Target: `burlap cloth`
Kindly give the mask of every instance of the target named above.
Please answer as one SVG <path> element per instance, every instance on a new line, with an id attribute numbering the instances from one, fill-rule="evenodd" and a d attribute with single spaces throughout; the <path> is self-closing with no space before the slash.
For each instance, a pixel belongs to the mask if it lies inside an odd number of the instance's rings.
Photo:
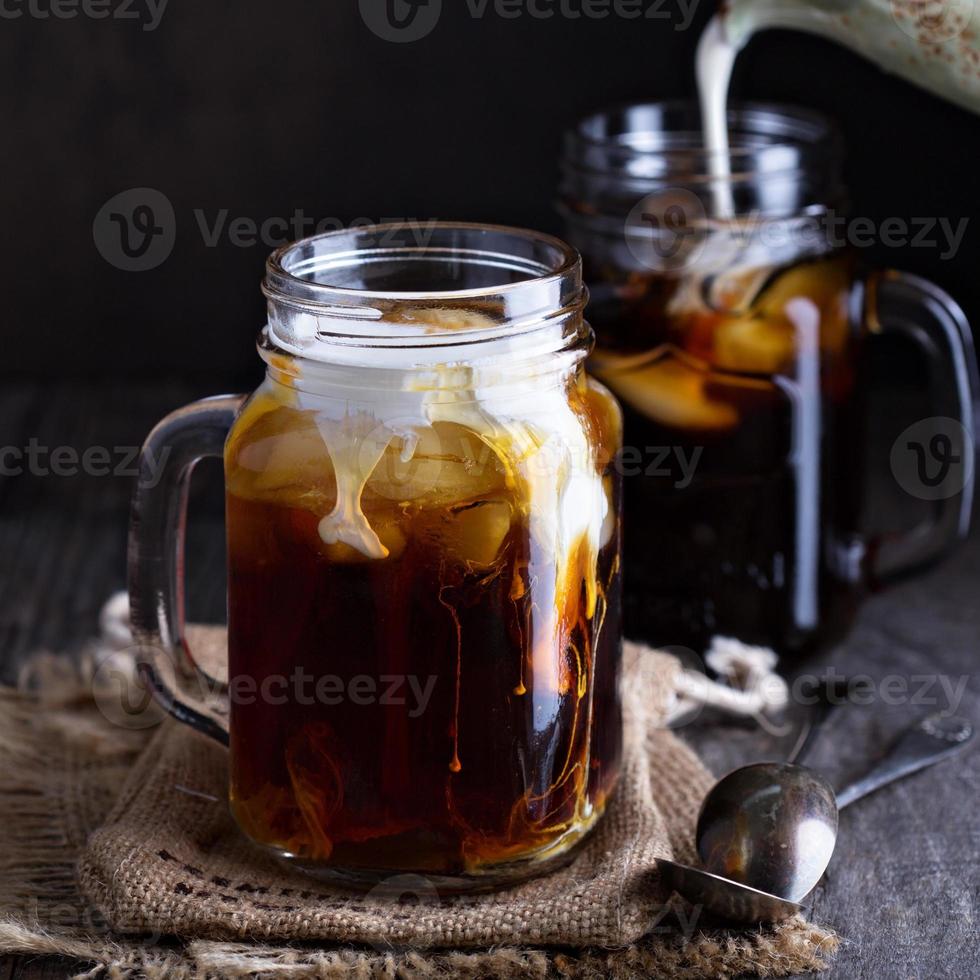
<path id="1" fill-rule="evenodd" d="M 712 777 L 677 737 L 661 726 L 678 668 L 673 658 L 628 646 L 625 692 L 626 750 L 622 782 L 603 821 L 565 869 L 496 894 L 442 898 L 422 882 L 408 879 L 401 900 L 338 892 L 261 854 L 242 837 L 227 812 L 225 750 L 169 720 L 133 731 L 107 722 L 99 669 L 88 668 L 82 688 L 61 660 L 49 660 L 33 671 L 33 692 L 0 690 L 0 891 L 0 951 L 62 953 L 96 964 L 85 976 L 202 978 L 251 976 L 303 978 L 556 977 L 667 978 L 781 976 L 821 969 L 838 944 L 835 935 L 799 917 L 781 925 L 744 931 L 725 931 L 679 899 L 663 894 L 654 866 L 657 856 L 693 862 L 692 839 L 695 813 Z M 212 629 L 197 634 L 197 652 L 221 659 L 224 632 Z"/>

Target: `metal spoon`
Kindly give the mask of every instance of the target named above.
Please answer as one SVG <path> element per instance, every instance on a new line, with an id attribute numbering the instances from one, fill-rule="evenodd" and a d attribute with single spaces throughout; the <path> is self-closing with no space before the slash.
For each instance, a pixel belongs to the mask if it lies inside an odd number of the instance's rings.
<path id="1" fill-rule="evenodd" d="M 754 764 L 736 770 L 717 783 L 704 801 L 698 823 L 696 841 L 702 862 L 709 873 L 745 884 L 766 893 L 795 902 L 808 893 L 825 871 L 836 842 L 838 808 L 832 787 L 816 771 L 799 764 L 806 757 L 829 719 L 851 693 L 857 693 L 856 680 L 826 683 L 818 692 L 818 700 L 785 763 Z M 795 860 L 786 854 L 766 855 L 766 847 L 784 851 L 788 844 L 777 833 L 783 830 L 779 811 L 787 806 L 792 814 L 807 813 L 805 848 L 797 836 Z M 749 841 L 749 850 L 742 839 L 733 837 L 719 814 L 727 813 L 740 823 L 747 800 L 756 810 L 753 824 L 765 837 Z M 786 877 L 772 881 L 773 871 Z M 767 818 L 775 824 L 771 828 L 764 825 Z M 705 821 L 706 812 L 716 818 Z"/>
<path id="2" fill-rule="evenodd" d="M 878 789 L 944 759 L 963 748 L 973 737 L 974 729 L 967 720 L 934 714 L 914 725 L 872 770 L 836 795 L 824 777 L 806 767 L 784 763 L 764 763 L 738 768 L 718 782 L 705 799 L 698 822 L 696 840 L 705 871 L 662 859 L 656 862 L 665 885 L 694 903 L 723 918 L 742 923 L 783 920 L 803 910 L 799 902 L 820 880 L 831 858 L 836 841 L 839 810 Z"/>

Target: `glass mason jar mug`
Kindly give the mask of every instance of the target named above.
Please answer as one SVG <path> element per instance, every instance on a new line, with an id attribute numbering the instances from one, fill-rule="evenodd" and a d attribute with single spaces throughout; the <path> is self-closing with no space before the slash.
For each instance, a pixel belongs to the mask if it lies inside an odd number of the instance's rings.
<path id="1" fill-rule="evenodd" d="M 258 343 L 268 374 L 253 396 L 205 399 L 160 422 L 143 447 L 147 460 L 167 459 L 165 479 L 137 490 L 131 539 L 130 587 L 133 623 L 150 689 L 173 714 L 230 746 L 230 801 L 238 825 L 256 842 L 305 868 L 355 885 L 371 886 L 400 873 L 423 873 L 439 887 L 459 889 L 515 880 L 558 861 L 593 826 L 615 785 L 621 753 L 619 491 L 615 466 L 622 426 L 617 402 L 582 369 L 593 338 L 582 314 L 585 296 L 577 253 L 556 239 L 514 229 L 438 223 L 424 229 L 394 225 L 331 233 L 287 246 L 270 257 L 264 286 L 270 317 Z M 198 669 L 185 643 L 179 576 L 187 482 L 195 460 L 224 453 L 227 504 L 229 681 L 201 703 Z"/>
<path id="2" fill-rule="evenodd" d="M 864 590 L 939 558 L 968 527 L 972 500 L 976 366 L 969 326 L 956 303 L 929 282 L 892 272 L 865 274 L 845 246 L 839 139 L 826 119 L 806 111 L 756 103 L 729 110 L 730 152 L 720 161 L 705 150 L 698 107 L 683 103 L 638 104 L 586 119 L 567 136 L 563 161 L 562 207 L 568 240 L 581 251 L 591 300 L 587 313 L 598 340 L 588 368 L 618 396 L 625 413 L 626 630 L 649 641 L 703 650 L 717 633 L 771 646 L 782 654 L 811 649 L 844 634 Z M 919 347 L 930 405 L 916 433 L 895 443 L 890 468 L 908 494 L 919 498 L 921 520 L 888 534 L 868 532 L 864 478 L 869 468 L 863 432 L 869 404 L 866 371 L 876 335 L 900 334 Z"/>

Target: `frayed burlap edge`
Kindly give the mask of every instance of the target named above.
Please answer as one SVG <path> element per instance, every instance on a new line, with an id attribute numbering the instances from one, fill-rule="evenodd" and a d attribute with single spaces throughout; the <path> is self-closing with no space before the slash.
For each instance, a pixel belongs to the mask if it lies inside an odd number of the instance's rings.
<path id="1" fill-rule="evenodd" d="M 681 940 L 652 950 L 641 944 L 624 951 L 566 954 L 554 951 L 503 948 L 471 953 L 367 952 L 355 949 L 320 950 L 195 941 L 180 949 L 141 947 L 97 939 L 77 940 L 39 933 L 13 922 L 0 920 L 0 951 L 70 956 L 96 965 L 76 973 L 74 980 L 105 978 L 112 980 L 234 980 L 238 978 L 287 978 L 299 980 L 541 980 L 699 980 L 740 976 L 781 977 L 826 969 L 826 957 L 834 952 L 838 942 L 818 927 L 797 920 L 765 934 L 713 938 L 704 934 L 688 944 Z"/>
<path id="2" fill-rule="evenodd" d="M 0 821 L 7 843 L 0 851 L 0 953 L 69 956 L 87 965 L 75 976 L 119 980 L 204 980 L 245 977 L 309 980 L 436 980 L 493 978 L 655 980 L 745 976 L 774 977 L 824 970 L 839 943 L 834 934 L 799 917 L 778 927 L 740 932 L 696 931 L 687 939 L 677 927 L 685 923 L 682 905 L 676 923 L 663 922 L 647 939 L 627 948 L 613 951 L 496 948 L 484 951 L 381 951 L 373 949 L 194 941 L 179 944 L 156 937 L 114 937 L 83 897 L 76 878 L 76 862 L 89 834 L 98 827 L 110 809 L 127 772 L 146 743 L 145 734 L 109 727 L 90 701 L 91 679 L 84 675 L 73 682 L 62 661 L 56 660 L 34 673 L 33 695 L 0 688 Z"/>

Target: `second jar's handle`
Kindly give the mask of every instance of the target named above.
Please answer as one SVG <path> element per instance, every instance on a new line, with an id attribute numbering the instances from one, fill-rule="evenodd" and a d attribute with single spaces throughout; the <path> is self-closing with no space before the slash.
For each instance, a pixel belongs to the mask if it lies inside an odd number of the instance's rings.
<path id="1" fill-rule="evenodd" d="M 942 289 L 919 277 L 889 270 L 877 274 L 869 285 L 868 326 L 873 334 L 903 334 L 921 350 L 927 366 L 931 424 L 924 424 L 920 436 L 894 448 L 896 453 L 906 453 L 913 473 L 921 474 L 922 492 L 916 494 L 930 501 L 929 515 L 908 530 L 881 535 L 871 546 L 868 570 L 873 584 L 882 584 L 941 559 L 969 530 L 973 503 L 976 426 L 980 404 L 980 384 L 971 330 L 962 309 Z M 951 487 L 940 487 L 934 481 L 944 473 L 951 477 Z M 948 467 L 961 467 L 950 475 Z"/>
<path id="2" fill-rule="evenodd" d="M 179 409 L 162 420 L 147 437 L 140 454 L 139 477 L 132 504 L 128 552 L 128 568 L 131 623 L 141 678 L 152 694 L 169 714 L 227 746 L 228 742 L 227 701 L 223 684 L 204 672 L 195 661 L 185 638 L 184 593 L 185 537 L 187 503 L 191 474 L 197 462 L 206 457 L 222 457 L 227 436 L 247 396 L 236 395 L 207 398 Z"/>

